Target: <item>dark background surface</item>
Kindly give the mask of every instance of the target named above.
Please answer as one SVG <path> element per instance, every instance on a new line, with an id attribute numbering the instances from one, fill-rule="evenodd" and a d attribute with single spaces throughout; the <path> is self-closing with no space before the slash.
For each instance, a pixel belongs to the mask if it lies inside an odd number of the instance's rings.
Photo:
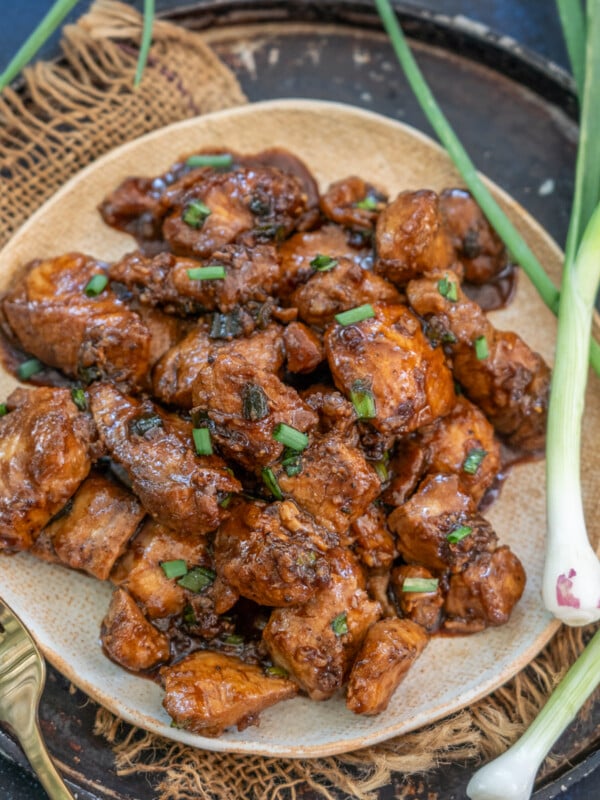
<path id="1" fill-rule="evenodd" d="M 550 0 L 431 0 L 427 2 L 413 2 L 414 7 L 446 14 L 450 17 L 461 16 L 482 23 L 507 36 L 566 69 L 568 64 L 554 3 Z M 18 46 L 32 30 L 50 5 L 50 0 L 23 0 L 17 3 L 10 3 L 2 2 L 3 24 L 0 29 L 0 71 L 4 68 Z M 43 800 L 46 796 L 36 782 L 20 769 L 0 756 L 0 797 L 4 800 Z M 593 800 L 600 797 L 600 769 L 596 769 L 590 777 L 578 780 L 576 784 L 560 795 L 565 800 Z M 44 48 L 42 55 L 49 58 L 57 54 L 58 33 Z M 89 0 L 81 0 L 68 17 L 67 22 L 76 19 L 90 4 Z M 183 4 L 183 0 L 157 0 L 156 4 L 159 11 Z M 141 8 L 142 2 L 135 2 L 136 7 Z"/>

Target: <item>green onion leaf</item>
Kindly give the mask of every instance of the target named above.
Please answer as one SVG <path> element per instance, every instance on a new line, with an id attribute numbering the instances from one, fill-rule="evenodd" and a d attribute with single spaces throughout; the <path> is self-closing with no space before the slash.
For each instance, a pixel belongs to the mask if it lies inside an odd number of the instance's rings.
<path id="1" fill-rule="evenodd" d="M 0 403 L 0 417 L 4 416 L 8 414 L 8 408 L 6 403 Z"/>
<path id="2" fill-rule="evenodd" d="M 0 91 L 9 84 L 29 62 L 52 34 L 60 25 L 65 17 L 79 0 L 56 0 L 33 32 L 11 60 L 5 70 L 0 76 Z"/>
<path id="3" fill-rule="evenodd" d="M 357 208 L 364 210 L 376 211 L 378 207 L 378 202 L 376 198 L 372 195 L 368 194 L 366 197 L 352 205 Z"/>
<path id="4" fill-rule="evenodd" d="M 349 631 L 347 621 L 347 615 L 345 611 L 334 618 L 331 623 L 331 627 L 337 637 L 347 634 Z"/>
<path id="5" fill-rule="evenodd" d="M 402 585 L 402 592 L 427 593 L 437 591 L 439 582 L 438 579 L 431 578 L 411 577 L 406 577 Z"/>
<path id="6" fill-rule="evenodd" d="M 242 405 L 242 414 L 245 419 L 251 421 L 258 421 L 263 419 L 269 415 L 269 405 L 267 396 L 263 389 L 259 384 L 248 383 L 243 386 L 241 393 Z"/>
<path id="7" fill-rule="evenodd" d="M 456 282 L 450 281 L 446 275 L 445 277 L 438 281 L 437 287 L 440 294 L 447 299 L 453 302 L 456 302 L 458 298 Z"/>
<path id="8" fill-rule="evenodd" d="M 231 502 L 233 496 L 232 493 L 226 493 L 224 497 L 220 500 L 218 504 L 221 508 L 226 509 L 227 509 Z"/>
<path id="9" fill-rule="evenodd" d="M 310 261 L 310 265 L 315 271 L 326 272 L 330 271 L 337 266 L 339 261 L 327 255 L 319 254 Z"/>
<path id="10" fill-rule="evenodd" d="M 480 465 L 488 452 L 482 449 L 474 448 L 469 451 L 463 463 L 462 468 L 465 473 L 473 475 L 477 473 Z"/>
<path id="11" fill-rule="evenodd" d="M 368 382 L 362 378 L 353 382 L 350 391 L 350 398 L 359 419 L 372 419 L 376 417 L 376 407 L 374 395 Z"/>
<path id="12" fill-rule="evenodd" d="M 586 34 L 586 26 L 585 13 L 581 3 L 570 0 L 555 0 L 560 18 L 572 72 L 577 86 L 577 92 L 580 100 L 583 96 L 584 90 L 585 66 Z"/>
<path id="13" fill-rule="evenodd" d="M 211 210 L 201 201 L 197 199 L 193 199 L 187 203 L 182 214 L 182 218 L 184 222 L 191 227 L 196 228 L 200 228 L 203 224 L 206 218 L 211 214 Z"/>
<path id="14" fill-rule="evenodd" d="M 178 559 L 175 560 L 160 562 L 160 566 L 168 579 L 172 579 L 182 577 L 188 573 L 187 565 L 185 560 Z"/>
<path id="15" fill-rule="evenodd" d="M 479 360 L 483 360 L 489 357 L 489 350 L 487 340 L 485 336 L 481 336 L 476 339 L 475 340 L 474 344 L 476 355 Z"/>
<path id="16" fill-rule="evenodd" d="M 282 667 L 275 665 L 265 668 L 265 673 L 270 677 L 287 678 L 289 675 L 288 671 Z"/>
<path id="17" fill-rule="evenodd" d="M 212 569 L 202 566 L 198 566 L 190 570 L 181 578 L 177 582 L 178 585 L 193 592 L 200 592 L 210 586 L 214 581 L 216 577 L 216 573 Z"/>
<path id="18" fill-rule="evenodd" d="M 41 361 L 35 358 L 31 358 L 19 365 L 17 369 L 17 375 L 19 379 L 25 381 L 34 375 L 43 370 L 44 367 Z"/>
<path id="19" fill-rule="evenodd" d="M 364 320 L 375 317 L 375 312 L 371 304 L 364 304 L 362 305 L 341 313 L 335 315 L 335 320 L 340 324 L 344 326 L 355 324 Z"/>
<path id="20" fill-rule="evenodd" d="M 192 280 L 203 280 L 226 279 L 226 271 L 223 265 L 209 265 L 203 267 L 191 268 L 187 270 L 188 277 Z"/>
<path id="21" fill-rule="evenodd" d="M 231 167 L 233 163 L 233 156 L 229 153 L 222 153 L 220 154 L 198 154 L 190 156 L 185 162 L 186 166 L 190 168 L 211 167 L 217 169 L 227 169 Z"/>
<path id="22" fill-rule="evenodd" d="M 74 403 L 78 409 L 82 412 L 87 410 L 87 398 L 84 390 L 78 387 L 74 387 L 71 391 L 71 396 Z"/>
<path id="23" fill-rule="evenodd" d="M 202 428 L 193 428 L 192 434 L 197 455 L 212 455 L 213 451 L 210 432 L 208 428 L 204 427 Z"/>
<path id="24" fill-rule="evenodd" d="M 448 542 L 453 543 L 457 543 L 472 533 L 472 528 L 468 526 L 464 525 L 458 527 L 454 529 L 448 534 L 446 538 Z"/>
<path id="25" fill-rule="evenodd" d="M 294 477 L 302 472 L 302 459 L 300 454 L 298 451 L 285 449 L 281 462 L 281 463 L 288 477 Z"/>
<path id="26" fill-rule="evenodd" d="M 97 296 L 104 290 L 108 283 L 108 277 L 104 274 L 95 274 L 89 281 L 84 289 L 84 293 L 89 297 Z"/>
<path id="27" fill-rule="evenodd" d="M 292 450 L 301 451 L 305 449 L 308 445 L 309 440 L 306 434 L 284 423 L 279 423 L 275 428 L 272 434 L 273 438 Z"/>
<path id="28" fill-rule="evenodd" d="M 142 35 L 140 49 L 134 82 L 134 87 L 138 87 L 141 82 L 143 74 L 147 61 L 152 39 L 152 32 L 154 20 L 155 8 L 155 0 L 144 0 L 144 11 Z"/>
<path id="29" fill-rule="evenodd" d="M 225 644 L 235 645 L 239 645 L 244 643 L 244 637 L 238 634 L 232 634 L 227 636 L 225 640 Z"/>
<path id="30" fill-rule="evenodd" d="M 186 604 L 183 610 L 182 616 L 184 624 L 191 625 L 195 625 L 197 622 L 197 618 L 195 612 L 193 608 L 190 604 Z"/>
<path id="31" fill-rule="evenodd" d="M 386 460 L 384 459 L 374 463 L 374 468 L 381 482 L 384 483 L 388 480 L 389 476 L 389 472 L 387 466 Z"/>
<path id="32" fill-rule="evenodd" d="M 283 495 L 272 468 L 267 467 L 262 469 L 261 473 L 263 482 L 267 488 L 278 501 L 283 499 Z"/>

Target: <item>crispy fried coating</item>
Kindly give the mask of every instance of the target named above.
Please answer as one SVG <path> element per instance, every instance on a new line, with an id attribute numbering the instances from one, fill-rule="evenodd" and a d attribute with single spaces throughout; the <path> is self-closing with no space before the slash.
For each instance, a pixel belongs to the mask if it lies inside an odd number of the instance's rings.
<path id="1" fill-rule="evenodd" d="M 221 459 L 216 456 L 199 456 L 194 453 L 191 424 L 163 412 L 148 401 L 142 402 L 122 394 L 113 385 L 97 384 L 90 389 L 90 405 L 100 436 L 112 458 L 124 468 L 131 480 L 132 488 L 144 507 L 157 521 L 184 533 L 199 534 L 216 529 L 226 513 L 218 503 L 226 495 L 240 490 L 240 484 L 230 473 Z"/>
<path id="2" fill-rule="evenodd" d="M 262 605 L 280 607 L 304 603 L 328 582 L 330 574 L 329 564 L 325 557 L 326 552 L 337 544 L 337 538 L 315 522 L 313 518 L 290 500 L 269 505 L 259 501 L 232 503 L 230 517 L 221 525 L 216 535 L 214 547 L 217 574 L 238 593 Z"/>
<path id="3" fill-rule="evenodd" d="M 428 642 L 428 637 L 423 628 L 407 619 L 390 618 L 376 622 L 368 631 L 350 673 L 347 692 L 346 705 L 353 713 L 371 715 L 380 713 L 386 709 L 395 691 Z"/>
<path id="4" fill-rule="evenodd" d="M 11 551 L 29 549 L 39 533 L 52 517 L 62 509 L 90 472 L 92 444 L 95 438 L 95 431 L 89 415 L 80 412 L 73 401 L 69 389 L 45 388 L 16 389 L 7 400 L 8 413 L 0 418 L 0 549 Z"/>
<path id="5" fill-rule="evenodd" d="M 104 648 L 110 658 L 128 669 L 136 672 L 149 669 L 169 660 L 170 648 L 168 637 L 148 621 L 135 601 L 125 590 L 118 588 L 113 594 L 108 611 L 102 622 L 101 639 Z"/>
<path id="6" fill-rule="evenodd" d="M 45 260 L 33 262 L 26 268 L 26 273 L 12 285 L 2 300 L 2 309 L 12 331 L 23 349 L 45 363 L 87 383 L 98 378 L 111 380 L 130 388 L 143 386 L 149 367 L 151 344 L 150 332 L 137 313 L 128 308 L 108 287 L 95 296 L 88 296 L 85 290 L 93 276 L 106 276 L 106 266 L 87 255 L 71 253 Z"/>
<path id="7" fill-rule="evenodd" d="M 271 705 L 294 696 L 298 690 L 297 685 L 285 677 L 269 676 L 259 667 L 245 663 L 235 656 L 205 651 L 197 651 L 173 665 L 162 668 L 160 674 L 165 690 L 163 705 L 178 727 L 208 736 L 218 736 L 227 728 L 235 726 L 240 730 L 256 722 L 260 712 Z"/>
<path id="8" fill-rule="evenodd" d="M 342 686 L 368 629 L 381 615 L 380 604 L 370 600 L 365 590 L 365 576 L 359 564 L 348 550 L 334 549 L 329 555 L 331 578 L 328 584 L 322 588 L 305 605 L 274 609 L 263 634 L 263 639 L 275 663 L 287 670 L 291 676 L 312 699 L 324 700 L 330 697 Z"/>
<path id="9" fill-rule="evenodd" d="M 374 304 L 375 317 L 350 325 L 332 324 L 324 335 L 327 358 L 336 385 L 348 398 L 357 393 L 371 395 L 375 405 L 375 415 L 367 421 L 380 433 L 398 435 L 406 434 L 449 412 L 454 403 L 455 397 L 453 380 L 441 350 L 433 348 L 423 333 L 418 319 L 406 306 L 398 304 Z"/>

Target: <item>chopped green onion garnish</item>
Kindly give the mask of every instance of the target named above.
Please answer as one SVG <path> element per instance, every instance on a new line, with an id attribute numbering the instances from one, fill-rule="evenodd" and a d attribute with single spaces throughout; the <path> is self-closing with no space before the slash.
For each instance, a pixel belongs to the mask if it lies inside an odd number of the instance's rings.
<path id="1" fill-rule="evenodd" d="M 364 304 L 362 305 L 341 313 L 335 315 L 335 318 L 338 323 L 345 326 L 357 323 L 367 319 L 375 317 L 375 312 L 371 304 Z"/>
<path id="2" fill-rule="evenodd" d="M 187 203 L 182 214 L 182 218 L 184 222 L 191 227 L 196 228 L 200 228 L 207 217 L 211 214 L 211 210 L 201 201 L 197 199 L 193 199 Z"/>
<path id="3" fill-rule="evenodd" d="M 376 417 L 376 408 L 374 396 L 369 384 L 364 380 L 356 380 L 352 385 L 350 391 L 350 398 L 359 419 L 372 419 Z"/>
<path id="4" fill-rule="evenodd" d="M 5 416 L 8 412 L 7 404 L 5 403 L 0 403 L 0 417 Z"/>
<path id="5" fill-rule="evenodd" d="M 29 379 L 29 378 L 43 369 L 43 365 L 42 362 L 35 358 L 31 358 L 18 366 L 17 373 L 18 378 L 24 381 Z"/>
<path id="6" fill-rule="evenodd" d="M 344 612 L 334 618 L 331 623 L 331 627 L 334 632 L 336 636 L 340 636 L 344 635 L 348 633 L 347 614 Z"/>
<path id="7" fill-rule="evenodd" d="M 76 387 L 71 390 L 71 396 L 73 401 L 77 408 L 81 411 L 87 411 L 87 400 L 85 392 L 82 388 Z"/>
<path id="8" fill-rule="evenodd" d="M 310 265 L 315 271 L 324 272 L 330 271 L 337 266 L 339 261 L 327 255 L 317 254 L 317 256 L 310 261 Z"/>
<path id="9" fill-rule="evenodd" d="M 479 360 L 485 360 L 489 355 L 489 350 L 487 340 L 485 336 L 481 336 L 476 339 L 474 343 L 476 355 Z"/>
<path id="10" fill-rule="evenodd" d="M 377 474 L 381 482 L 384 483 L 388 480 L 389 476 L 389 472 L 387 466 L 386 459 L 383 459 L 374 463 L 374 467 Z"/>
<path id="11" fill-rule="evenodd" d="M 283 495 L 280 488 L 272 468 L 266 467 L 268 468 L 263 468 L 261 473 L 263 482 L 267 488 L 277 500 L 283 500 Z"/>
<path id="12" fill-rule="evenodd" d="M 264 419 L 269 413 L 269 405 L 267 396 L 260 384 L 246 383 L 242 389 L 241 395 L 242 403 L 242 414 L 245 419 L 251 421 L 258 421 Z"/>
<path id="13" fill-rule="evenodd" d="M 193 608 L 190 604 L 186 604 L 185 608 L 184 606 L 182 617 L 184 622 L 188 625 L 195 625 L 197 622 L 197 618 L 195 612 Z"/>
<path id="14" fill-rule="evenodd" d="M 227 636 L 225 640 L 225 644 L 236 645 L 241 645 L 244 641 L 244 637 L 238 634 L 232 634 Z"/>
<path id="15" fill-rule="evenodd" d="M 193 268 L 187 270 L 188 277 L 192 280 L 205 280 L 226 279 L 226 269 L 221 265 L 209 265 L 209 266 Z"/>
<path id="16" fill-rule="evenodd" d="M 230 505 L 232 498 L 232 493 L 227 493 L 219 502 L 218 504 L 221 508 L 226 509 Z"/>
<path id="17" fill-rule="evenodd" d="M 233 156 L 229 153 L 224 153 L 222 154 L 198 154 L 190 156 L 186 161 L 186 166 L 190 168 L 209 167 L 220 169 L 226 169 L 232 166 L 233 162 Z"/>
<path id="18" fill-rule="evenodd" d="M 457 288 L 456 283 L 450 280 L 446 276 L 437 282 L 438 290 L 441 295 L 452 302 L 456 302 L 458 298 L 457 292 Z"/>
<path id="19" fill-rule="evenodd" d="M 104 274 L 97 274 L 92 277 L 87 284 L 84 290 L 85 294 L 89 297 L 97 296 L 104 290 L 108 283 L 108 277 Z"/>
<path id="20" fill-rule="evenodd" d="M 284 423 L 279 423 L 275 428 L 273 432 L 273 438 L 292 450 L 301 451 L 307 447 L 309 441 L 308 436 L 304 433 Z"/>
<path id="21" fill-rule="evenodd" d="M 466 537 L 472 532 L 472 528 L 468 526 L 464 525 L 453 529 L 447 536 L 447 541 L 451 543 L 455 543 L 459 542 Z"/>
<path id="22" fill-rule="evenodd" d="M 294 477 L 302 472 L 302 461 L 300 453 L 294 450 L 285 450 L 281 462 L 281 463 L 286 473 L 289 477 Z"/>
<path id="23" fill-rule="evenodd" d="M 378 201 L 374 196 L 369 194 L 364 198 L 358 202 L 354 203 L 354 207 L 364 210 L 368 210 L 373 211 L 377 210 L 378 206 Z"/>
<path id="24" fill-rule="evenodd" d="M 204 427 L 205 428 L 193 428 L 192 432 L 193 440 L 195 445 L 196 453 L 199 455 L 213 455 L 213 450 L 211 440 L 210 432 L 208 428 Z"/>
<path id="25" fill-rule="evenodd" d="M 199 592 L 211 585 L 214 581 L 216 577 L 216 573 L 211 569 L 200 566 L 190 570 L 181 578 L 177 582 L 178 585 L 193 592 Z"/>
<path id="26" fill-rule="evenodd" d="M 437 591 L 439 580 L 434 578 L 406 577 L 402 585 L 402 591 L 407 592 L 424 593 Z"/>
<path id="27" fill-rule="evenodd" d="M 163 420 L 158 414 L 150 413 L 130 420 L 129 425 L 129 430 L 131 434 L 141 436 L 145 435 L 149 431 L 155 428 L 163 426 Z"/>
<path id="28" fill-rule="evenodd" d="M 268 676 L 272 677 L 287 678 L 289 674 L 288 671 L 281 667 L 275 665 L 266 667 L 265 672 Z"/>
<path id="29" fill-rule="evenodd" d="M 464 472 L 472 475 L 476 474 L 480 465 L 487 453 L 488 452 L 482 449 L 475 448 L 470 450 L 465 459 L 462 467 Z"/>
<path id="30" fill-rule="evenodd" d="M 185 560 L 178 559 L 175 560 L 160 562 L 160 566 L 168 579 L 180 578 L 188 573 L 187 565 Z"/>

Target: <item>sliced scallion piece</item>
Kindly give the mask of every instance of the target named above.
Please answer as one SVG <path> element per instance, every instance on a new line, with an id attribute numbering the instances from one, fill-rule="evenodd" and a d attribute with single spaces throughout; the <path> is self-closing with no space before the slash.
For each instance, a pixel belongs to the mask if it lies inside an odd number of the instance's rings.
<path id="1" fill-rule="evenodd" d="M 160 561 L 160 566 L 168 579 L 179 578 L 187 574 L 188 571 L 186 561 L 179 559 L 161 562 Z"/>
<path id="2" fill-rule="evenodd" d="M 338 264 L 338 260 L 333 258 L 329 255 L 319 254 L 310 261 L 310 265 L 315 271 L 324 272 L 332 271 Z"/>
<path id="3" fill-rule="evenodd" d="M 149 431 L 155 428 L 163 426 L 163 421 L 161 416 L 156 413 L 148 413 L 131 419 L 129 423 L 129 432 L 134 435 L 143 436 Z"/>
<path id="4" fill-rule="evenodd" d="M 288 477 L 294 477 L 302 472 L 302 460 L 300 452 L 291 449 L 287 449 L 284 453 L 282 458 L 281 463 Z"/>
<path id="5" fill-rule="evenodd" d="M 244 637 L 238 634 L 229 634 L 225 639 L 225 643 L 231 645 L 241 645 L 244 641 Z"/>
<path id="6" fill-rule="evenodd" d="M 439 280 L 437 286 L 440 295 L 453 302 L 456 302 L 458 298 L 457 289 L 456 283 L 446 276 Z"/>
<path id="7" fill-rule="evenodd" d="M 489 355 L 489 350 L 487 341 L 486 337 L 483 335 L 476 338 L 474 344 L 476 355 L 479 360 L 485 360 Z"/>
<path id="8" fill-rule="evenodd" d="M 205 203 L 197 199 L 191 199 L 186 205 L 183 211 L 182 216 L 183 222 L 194 228 L 200 228 L 203 224 L 205 220 L 211 213 L 211 211 Z"/>
<path id="9" fill-rule="evenodd" d="M 364 320 L 375 317 L 375 312 L 371 304 L 364 304 L 362 305 L 335 315 L 335 318 L 338 323 L 344 326 L 355 324 Z"/>
<path id="10" fill-rule="evenodd" d="M 0 403 L 0 417 L 8 414 L 8 408 L 6 403 Z"/>
<path id="11" fill-rule="evenodd" d="M 487 451 L 479 448 L 473 448 L 468 453 L 463 463 L 462 468 L 465 473 L 472 475 L 476 474 L 483 460 L 487 454 Z"/>
<path id="12" fill-rule="evenodd" d="M 189 157 L 186 161 L 186 166 L 190 168 L 211 167 L 217 169 L 227 169 L 231 167 L 233 163 L 233 156 L 229 153 L 220 153 L 218 154 L 196 154 Z"/>
<path id="13" fill-rule="evenodd" d="M 376 211 L 378 207 L 378 203 L 377 198 L 370 194 L 367 194 L 364 198 L 354 204 L 354 207 L 358 208 L 362 210 L 367 210 Z"/>
<path id="14" fill-rule="evenodd" d="M 17 375 L 19 379 L 25 381 L 42 370 L 44 368 L 42 362 L 35 358 L 31 358 L 20 364 L 17 369 Z"/>
<path id="15" fill-rule="evenodd" d="M 273 471 L 269 466 L 261 470 L 262 479 L 266 487 L 277 500 L 283 500 L 283 495 L 276 477 Z"/>
<path id="16" fill-rule="evenodd" d="M 448 542 L 453 543 L 457 543 L 468 536 L 472 533 L 472 528 L 466 525 L 462 525 L 454 529 L 448 534 L 446 538 Z"/>
<path id="17" fill-rule="evenodd" d="M 265 668 L 265 672 L 268 676 L 272 677 L 287 678 L 289 675 L 288 671 L 282 667 L 275 665 Z"/>
<path id="18" fill-rule="evenodd" d="M 359 379 L 353 382 L 350 389 L 350 398 L 359 419 L 372 419 L 376 417 L 376 407 L 375 400 L 369 381 Z"/>
<path id="19" fill-rule="evenodd" d="M 347 634 L 349 630 L 347 622 L 347 616 L 346 611 L 338 615 L 333 619 L 331 623 L 331 627 L 336 636 L 341 636 Z"/>
<path id="20" fill-rule="evenodd" d="M 308 445 L 309 440 L 306 434 L 284 423 L 279 423 L 275 428 L 272 435 L 274 440 L 278 441 L 291 450 L 300 451 L 304 450 Z"/>
<path id="21" fill-rule="evenodd" d="M 438 579 L 432 578 L 412 577 L 408 577 L 404 579 L 401 589 L 403 592 L 426 593 L 437 591 L 439 582 Z"/>
<path id="22" fill-rule="evenodd" d="M 88 282 L 84 289 L 84 293 L 89 297 L 99 296 L 106 287 L 108 283 L 108 277 L 104 274 L 95 274 Z"/>
<path id="23" fill-rule="evenodd" d="M 81 411 L 86 411 L 88 406 L 87 405 L 87 398 L 85 392 L 82 388 L 78 387 L 74 387 L 71 391 L 71 396 L 73 401 L 77 408 Z"/>
<path id="24" fill-rule="evenodd" d="M 213 451 L 210 432 L 208 428 L 204 427 L 202 428 L 193 428 L 192 434 L 197 455 L 212 455 Z"/>
<path id="25" fill-rule="evenodd" d="M 218 505 L 222 508 L 227 509 L 231 502 L 233 496 L 232 493 L 228 493 L 219 501 Z"/>
<path id="26" fill-rule="evenodd" d="M 216 577 L 216 573 L 212 569 L 201 566 L 192 568 L 182 577 L 177 582 L 178 585 L 193 592 L 200 592 L 205 589 L 213 583 Z"/>
<path id="27" fill-rule="evenodd" d="M 191 268 L 187 270 L 188 277 L 192 280 L 207 280 L 226 279 L 226 271 L 224 266 L 220 265 L 208 265 L 201 267 Z"/>

